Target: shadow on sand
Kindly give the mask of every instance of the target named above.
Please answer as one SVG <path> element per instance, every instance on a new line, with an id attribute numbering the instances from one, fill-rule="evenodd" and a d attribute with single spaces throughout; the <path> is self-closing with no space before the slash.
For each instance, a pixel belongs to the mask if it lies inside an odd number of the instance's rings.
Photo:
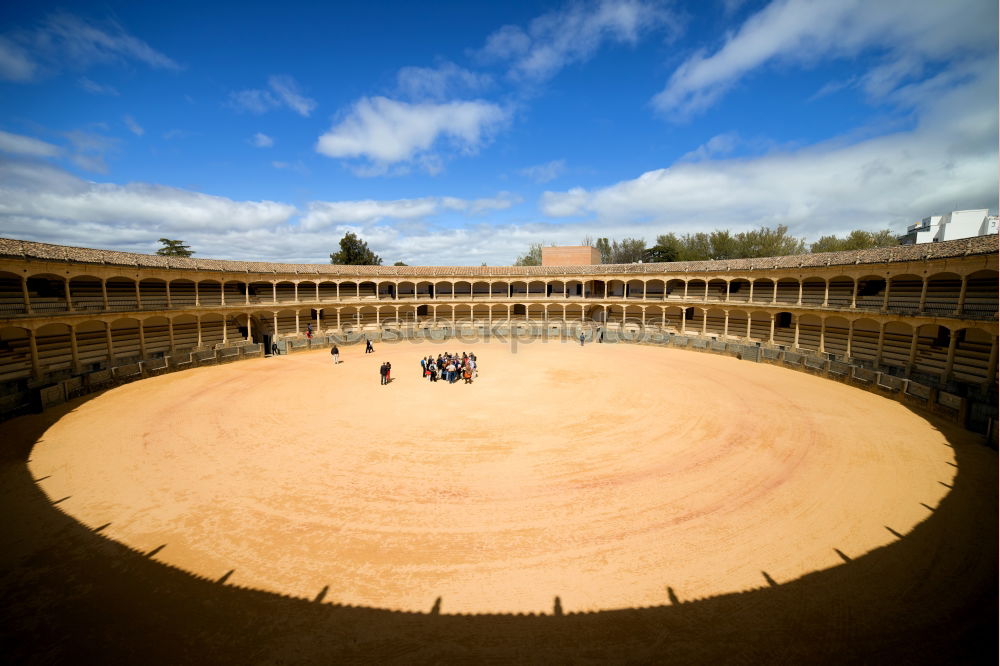
<path id="1" fill-rule="evenodd" d="M 200 578 L 156 561 L 155 552 L 138 552 L 105 537 L 72 519 L 50 501 L 31 477 L 27 465 L 31 446 L 57 418 L 82 402 L 78 400 L 59 408 L 4 424 L 0 450 L 0 652 L 8 663 L 175 663 L 346 662 L 407 663 L 496 660 L 524 662 L 792 662 L 997 663 L 997 454 L 972 443 L 949 424 L 931 421 L 950 438 L 958 465 L 951 491 L 919 526 L 888 545 L 863 555 L 839 553 L 845 564 L 784 583 L 765 574 L 758 589 L 703 599 L 683 599 L 685 590 L 670 587 L 669 572 L 665 572 L 663 606 L 582 613 L 564 611 L 556 589 L 552 615 L 444 615 L 439 597 L 429 612 L 416 613 L 336 605 L 324 587 L 314 599 L 293 598 L 225 584 L 232 571 L 215 580 Z"/>

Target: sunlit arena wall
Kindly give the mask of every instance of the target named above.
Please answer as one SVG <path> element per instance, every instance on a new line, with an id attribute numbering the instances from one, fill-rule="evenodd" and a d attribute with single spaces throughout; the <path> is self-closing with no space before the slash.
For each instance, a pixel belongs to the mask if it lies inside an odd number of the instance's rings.
<path id="1" fill-rule="evenodd" d="M 674 345 L 788 365 L 883 392 L 948 415 L 979 432 L 990 432 L 996 419 L 998 270 L 997 235 L 946 242 L 858 251 L 750 259 L 652 264 L 515 267 L 410 267 L 286 264 L 156 256 L 0 239 L 0 414 L 6 417 L 60 402 L 76 395 L 158 373 L 267 354 L 276 347 L 281 354 L 367 338 L 390 340 L 492 335 L 530 338 L 542 335 Z"/>

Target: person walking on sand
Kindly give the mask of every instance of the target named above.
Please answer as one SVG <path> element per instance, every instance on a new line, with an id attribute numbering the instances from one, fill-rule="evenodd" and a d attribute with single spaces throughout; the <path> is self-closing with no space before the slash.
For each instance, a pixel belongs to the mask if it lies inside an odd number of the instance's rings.
<path id="1" fill-rule="evenodd" d="M 331 349 L 331 353 L 335 365 L 339 364 L 340 360 L 339 359 L 339 349 L 335 343 Z"/>
<path id="2" fill-rule="evenodd" d="M 579 338 L 581 346 L 584 346 L 585 338 L 585 336 L 583 332 L 581 331 Z"/>
<path id="3" fill-rule="evenodd" d="M 372 345 L 371 340 L 366 337 L 365 339 L 366 343 L 366 347 L 365 352 L 366 354 L 375 352 L 374 351 L 374 349 Z"/>
<path id="4" fill-rule="evenodd" d="M 421 378 L 426 377 L 428 373 L 427 366 L 427 359 L 422 357 L 420 361 L 421 371 Z"/>

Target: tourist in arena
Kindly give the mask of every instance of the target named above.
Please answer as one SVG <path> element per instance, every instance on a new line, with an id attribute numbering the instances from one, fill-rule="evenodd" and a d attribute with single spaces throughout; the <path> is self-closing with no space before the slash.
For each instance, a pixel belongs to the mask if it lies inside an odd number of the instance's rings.
<path id="1" fill-rule="evenodd" d="M 387 384 L 387 364 L 383 363 L 379 368 L 380 378 L 380 384 L 383 385 Z"/>
<path id="2" fill-rule="evenodd" d="M 386 362 L 385 364 L 386 370 L 385 377 L 386 381 L 385 383 L 387 384 L 391 382 L 391 362 Z"/>
<path id="3" fill-rule="evenodd" d="M 581 346 L 584 346 L 585 338 L 585 336 L 583 332 L 581 331 L 579 338 Z"/>
<path id="4" fill-rule="evenodd" d="M 371 339 L 365 338 L 366 346 L 365 353 L 367 354 L 369 353 L 373 353 L 374 349 L 372 344 L 370 340 Z"/>
<path id="5" fill-rule="evenodd" d="M 421 370 L 421 378 L 426 377 L 428 374 L 427 366 L 428 362 L 428 358 L 421 358 L 420 362 Z"/>
<path id="6" fill-rule="evenodd" d="M 334 364 L 339 364 L 340 360 L 339 359 L 339 349 L 335 343 L 331 350 L 331 354 L 333 358 Z"/>

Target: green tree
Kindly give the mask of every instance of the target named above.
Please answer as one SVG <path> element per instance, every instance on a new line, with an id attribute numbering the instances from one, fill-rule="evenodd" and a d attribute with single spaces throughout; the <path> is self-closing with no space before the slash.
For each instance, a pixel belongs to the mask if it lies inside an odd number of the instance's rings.
<path id="1" fill-rule="evenodd" d="M 163 256 L 189 257 L 195 253 L 186 245 L 184 245 L 182 240 L 173 240 L 165 238 L 160 238 L 158 242 L 164 246 L 156 251 L 156 255 Z"/>
<path id="2" fill-rule="evenodd" d="M 806 249 L 804 240 L 790 236 L 786 225 L 779 225 L 774 230 L 764 226 L 754 230 L 737 234 L 738 258 L 780 256 L 805 253 Z"/>
<path id="3" fill-rule="evenodd" d="M 398 261 L 393 264 L 395 266 L 406 266 L 409 265 L 401 261 Z"/>
<path id="4" fill-rule="evenodd" d="M 844 238 L 839 238 L 835 235 L 823 236 L 809 246 L 812 253 L 859 250 L 883 247 L 889 247 L 898 245 L 898 240 L 895 234 L 889 229 L 873 232 L 858 230 L 853 230 Z"/>
<path id="5" fill-rule="evenodd" d="M 621 264 L 634 263 L 642 261 L 646 248 L 644 239 L 626 238 L 621 241 L 614 240 L 611 245 L 611 264 Z"/>
<path id="6" fill-rule="evenodd" d="M 340 265 L 382 265 L 382 259 L 368 248 L 367 243 L 358 237 L 352 232 L 347 232 L 344 237 L 340 240 L 340 251 L 335 253 L 330 254 L 331 264 Z"/>
<path id="7" fill-rule="evenodd" d="M 601 255 L 601 263 L 604 264 L 612 263 L 612 259 L 611 246 L 607 237 L 603 238 L 598 238 L 594 245 L 599 251 Z"/>
<path id="8" fill-rule="evenodd" d="M 519 266 L 540 266 L 542 263 L 542 243 L 534 243 L 529 246 L 528 251 L 516 259 L 514 265 Z"/>

